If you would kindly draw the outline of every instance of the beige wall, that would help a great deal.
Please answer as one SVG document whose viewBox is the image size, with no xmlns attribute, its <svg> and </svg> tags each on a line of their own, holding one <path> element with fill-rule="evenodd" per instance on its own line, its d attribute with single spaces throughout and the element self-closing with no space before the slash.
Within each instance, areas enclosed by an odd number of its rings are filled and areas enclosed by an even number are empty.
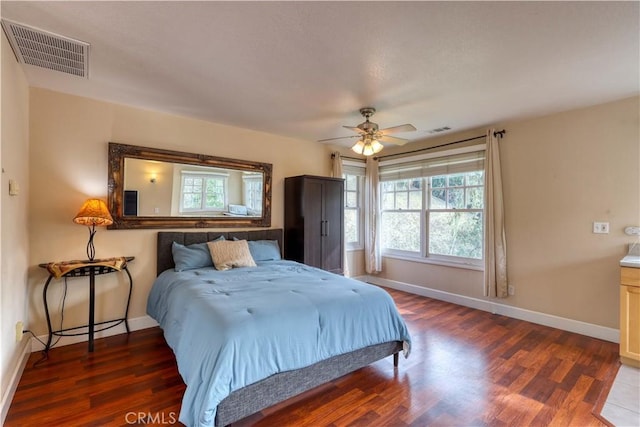
<svg viewBox="0 0 640 427">
<path fill-rule="evenodd" d="M 631 238 L 622 233 L 624 226 L 640 224 L 638 97 L 602 105 L 526 120 L 502 124 L 509 132 L 501 144 L 504 173 L 510 283 L 516 287 L 516 295 L 499 302 L 523 308 L 613 328 L 618 328 L 618 262 Z M 30 94 L 30 149 L 31 215 L 29 225 L 29 284 L 30 328 L 41 334 L 46 331 L 40 294 L 47 275 L 37 263 L 85 257 L 87 230 L 70 222 L 86 197 L 106 198 L 107 142 L 111 141 L 274 163 L 273 227 L 283 226 L 283 178 L 288 175 L 329 173 L 329 148 L 314 143 L 143 110 L 32 88 Z M 97 256 L 134 255 L 137 259 L 130 265 L 135 284 L 130 317 L 144 316 L 147 294 L 155 274 L 155 230 L 99 230 L 96 239 Z M 384 258 L 384 278 L 473 297 L 482 298 L 482 272 Z M 99 278 L 97 317 L 103 320 L 121 312 L 125 282 L 115 274 Z M 65 310 L 65 327 L 86 322 L 86 279 L 72 279 Z M 412 144 L 412 149 L 484 133 L 478 130 Z M 349 252 L 351 275 L 363 274 L 362 251 Z M 612 229 L 609 235 L 591 234 L 592 221 L 609 221 Z M 61 300 L 61 286 L 54 286 L 49 298 L 55 312 Z M 403 149 L 386 149 L 387 154 Z"/>
<path fill-rule="evenodd" d="M 130 158 L 125 159 L 124 190 L 133 190 L 138 191 L 138 216 L 168 216 L 172 214 L 172 199 L 174 176 L 173 172 L 174 166 L 167 162 L 148 161 L 139 159 Z M 152 177 L 155 178 L 155 182 L 151 182 Z"/>
<path fill-rule="evenodd" d="M 515 286 L 516 294 L 498 302 L 526 309 L 612 328 L 618 328 L 618 301 L 619 261 L 626 253 L 626 245 L 636 240 L 622 232 L 625 226 L 640 225 L 640 158 L 639 97 L 533 119 L 501 124 L 498 128 L 508 130 L 501 143 L 508 256 L 508 276 L 510 284 Z M 381 277 L 471 297 L 482 298 L 482 272 L 384 258 Z M 434 145 L 485 133 L 483 128 L 474 132 L 447 136 L 424 144 Z M 610 222 L 610 234 L 592 234 L 592 221 Z"/>
<path fill-rule="evenodd" d="M 48 261 L 84 258 L 88 234 L 87 229 L 74 224 L 72 220 L 83 201 L 89 197 L 107 198 L 107 145 L 109 141 L 269 163 L 273 163 L 272 228 L 283 227 L 284 177 L 301 174 L 327 175 L 330 169 L 329 149 L 324 145 L 196 120 L 112 104 L 31 87 L 30 95 L 31 147 L 30 164 L 32 189 L 30 196 L 33 214 L 30 220 L 29 298 L 31 321 L 30 327 L 41 334 L 46 332 L 41 297 L 42 286 L 48 274 L 36 265 Z M 135 283 L 130 318 L 146 315 L 146 299 L 155 274 L 155 243 L 157 230 L 107 230 L 101 227 L 95 236 L 96 257 L 128 255 L 137 257 L 130 267 Z M 119 314 L 124 310 L 125 281 L 116 274 L 97 278 L 96 318 L 103 319 Z M 64 323 L 68 326 L 86 323 L 88 285 L 85 278 L 69 279 L 69 293 L 66 302 Z M 50 291 L 50 303 L 56 313 L 60 302 L 62 286 L 58 283 Z M 59 318 L 56 314 L 54 324 L 59 326 Z"/>
<path fill-rule="evenodd" d="M 0 207 L 0 239 L 1 243 L 0 256 L 0 367 L 1 401 L 5 401 L 12 376 L 20 362 L 19 357 L 29 340 L 26 336 L 20 344 L 15 342 L 15 326 L 17 321 L 28 321 L 26 304 L 27 290 L 28 250 L 29 252 L 27 221 L 28 212 L 29 176 L 28 154 L 29 146 L 29 101 L 27 81 L 2 31 L 1 44 L 1 136 L 0 156 L 2 168 Z M 8 196 L 9 180 L 14 180 L 19 184 L 20 194 L 16 196 Z"/>
</svg>

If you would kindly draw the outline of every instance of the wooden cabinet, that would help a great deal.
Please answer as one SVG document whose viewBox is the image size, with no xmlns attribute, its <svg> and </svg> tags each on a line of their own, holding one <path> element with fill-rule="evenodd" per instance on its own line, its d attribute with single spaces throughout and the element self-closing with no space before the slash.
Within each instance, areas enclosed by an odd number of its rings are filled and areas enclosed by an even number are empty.
<svg viewBox="0 0 640 427">
<path fill-rule="evenodd" d="M 640 367 L 640 268 L 621 267 L 620 308 L 620 354 L 621 362 L 633 366 Z"/>
<path fill-rule="evenodd" d="M 285 178 L 285 210 L 284 233 L 284 254 L 285 258 L 323 269 L 338 274 L 343 274 L 344 252 L 343 247 L 344 243 L 343 232 L 344 224 L 343 213 L 344 183 L 343 179 L 305 175 Z"/>
</svg>

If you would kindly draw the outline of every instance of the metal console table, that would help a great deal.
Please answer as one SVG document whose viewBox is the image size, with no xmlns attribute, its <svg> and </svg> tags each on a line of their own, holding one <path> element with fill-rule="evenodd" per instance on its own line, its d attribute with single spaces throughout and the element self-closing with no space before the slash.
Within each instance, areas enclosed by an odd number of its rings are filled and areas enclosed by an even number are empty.
<svg viewBox="0 0 640 427">
<path fill-rule="evenodd" d="M 44 352 L 48 352 L 51 346 L 53 336 L 70 336 L 89 335 L 88 352 L 94 352 L 94 333 L 109 329 L 124 322 L 127 333 L 130 333 L 127 317 L 129 308 L 133 284 L 131 275 L 127 267 L 127 263 L 133 261 L 135 257 L 123 257 L 89 260 L 78 260 L 59 262 L 55 262 L 39 264 L 39 267 L 47 269 L 50 274 L 44 286 L 43 293 L 43 298 L 48 330 L 48 339 Z M 89 315 L 88 324 L 54 331 L 52 328 L 47 299 L 47 292 L 52 279 L 57 279 L 71 277 L 86 277 L 89 276 Z M 112 273 L 124 270 L 129 280 L 129 290 L 124 317 L 95 323 L 94 319 L 95 307 L 95 276 Z M 89 327 L 87 332 L 75 332 L 71 331 Z M 95 326 L 110 324 L 96 331 Z"/>
</svg>

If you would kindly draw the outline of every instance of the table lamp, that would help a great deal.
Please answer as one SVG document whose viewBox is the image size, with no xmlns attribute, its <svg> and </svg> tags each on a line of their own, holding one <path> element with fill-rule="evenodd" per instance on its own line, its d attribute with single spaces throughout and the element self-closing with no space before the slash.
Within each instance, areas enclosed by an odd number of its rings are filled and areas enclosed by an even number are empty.
<svg viewBox="0 0 640 427">
<path fill-rule="evenodd" d="M 109 212 L 105 203 L 100 199 L 89 199 L 85 201 L 80 210 L 73 220 L 76 224 L 85 225 L 89 227 L 89 240 L 87 246 L 87 254 L 89 261 L 93 261 L 95 256 L 95 249 L 93 239 L 96 232 L 95 226 L 107 226 L 113 223 L 113 219 Z"/>
</svg>

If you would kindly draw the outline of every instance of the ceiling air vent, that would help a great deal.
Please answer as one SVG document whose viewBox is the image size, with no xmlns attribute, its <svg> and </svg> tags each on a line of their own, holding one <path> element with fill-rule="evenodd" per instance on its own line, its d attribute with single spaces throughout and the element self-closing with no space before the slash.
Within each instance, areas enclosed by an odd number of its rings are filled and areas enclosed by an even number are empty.
<svg viewBox="0 0 640 427">
<path fill-rule="evenodd" d="M 88 64 L 89 44 L 87 43 L 48 32 L 6 20 L 2 20 L 2 26 L 9 40 L 15 54 L 19 62 L 82 77 L 88 78 Z"/>
<path fill-rule="evenodd" d="M 430 134 L 443 132 L 446 131 L 450 130 L 452 129 L 448 126 L 443 126 L 445 127 L 442 127 L 434 129 L 428 131 Z"/>
</svg>

